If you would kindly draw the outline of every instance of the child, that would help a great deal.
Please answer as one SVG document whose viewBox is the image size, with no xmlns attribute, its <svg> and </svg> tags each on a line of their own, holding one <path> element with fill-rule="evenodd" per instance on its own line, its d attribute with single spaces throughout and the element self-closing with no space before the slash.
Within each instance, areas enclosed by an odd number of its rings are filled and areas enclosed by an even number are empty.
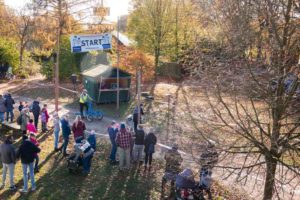
<svg viewBox="0 0 300 200">
<path fill-rule="evenodd" d="M 18 109 L 20 113 L 21 113 L 21 112 L 24 107 L 23 102 L 21 100 L 18 108 Z"/>
<path fill-rule="evenodd" d="M 39 144 L 34 133 L 31 132 L 30 134 L 30 138 L 29 138 L 32 143 L 38 147 L 39 147 Z M 38 165 L 39 161 L 39 157 L 37 153 L 33 156 L 35 156 L 35 163 L 34 172 L 37 173 L 39 172 Z"/>
<path fill-rule="evenodd" d="M 42 131 L 43 133 L 47 131 L 48 129 L 47 130 L 47 125 L 49 118 L 48 112 L 47 109 L 47 104 L 44 104 L 44 106 L 41 112 L 42 129 Z"/>
<path fill-rule="evenodd" d="M 27 123 L 27 127 L 26 127 L 28 132 L 31 133 L 35 133 L 36 135 L 37 131 L 35 125 L 33 123 L 33 119 L 30 119 L 28 125 Z"/>
<path fill-rule="evenodd" d="M 93 149 L 96 150 L 96 139 L 95 132 L 93 129 L 92 131 L 88 133 L 87 141 L 88 141 Z"/>
</svg>

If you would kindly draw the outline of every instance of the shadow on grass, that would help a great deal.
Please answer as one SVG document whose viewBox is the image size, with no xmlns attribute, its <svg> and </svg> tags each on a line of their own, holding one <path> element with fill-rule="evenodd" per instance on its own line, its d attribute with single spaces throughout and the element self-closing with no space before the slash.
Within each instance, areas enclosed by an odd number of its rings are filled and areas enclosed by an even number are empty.
<svg viewBox="0 0 300 200">
<path fill-rule="evenodd" d="M 41 164 L 42 166 L 49 162 L 51 162 L 49 169 L 46 173 L 36 181 L 37 189 L 35 192 L 31 192 L 27 194 L 22 194 L 16 198 L 20 200 L 32 199 L 47 200 L 60 200 L 95 199 L 118 200 L 128 199 L 133 200 L 150 200 L 160 199 L 160 187 L 161 173 L 159 173 L 161 168 L 158 163 L 155 164 L 153 170 L 149 172 L 144 170 L 142 166 L 136 166 L 127 172 L 120 172 L 117 166 L 113 166 L 108 163 L 106 159 L 109 153 L 109 145 L 105 141 L 96 147 L 100 152 L 96 151 L 92 163 L 91 175 L 86 176 L 79 174 L 69 174 L 65 160 L 60 154 L 54 154 L 52 151 Z M 5 191 L 0 198 L 9 199 L 15 195 L 15 192 Z M 18 188 L 21 188 L 23 181 L 22 178 L 17 184 Z"/>
</svg>

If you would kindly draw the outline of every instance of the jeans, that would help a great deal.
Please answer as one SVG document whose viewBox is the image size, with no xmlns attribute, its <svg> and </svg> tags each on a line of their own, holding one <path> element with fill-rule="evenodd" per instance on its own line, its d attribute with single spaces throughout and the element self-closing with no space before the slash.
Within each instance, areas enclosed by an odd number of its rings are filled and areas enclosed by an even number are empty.
<svg viewBox="0 0 300 200">
<path fill-rule="evenodd" d="M 93 154 L 91 154 L 91 155 L 86 157 L 82 159 L 83 167 L 83 172 L 88 173 L 90 172 L 91 164 L 93 156 Z"/>
<path fill-rule="evenodd" d="M 38 126 L 39 114 L 34 114 L 34 124 L 36 128 L 37 130 L 38 128 Z"/>
<path fill-rule="evenodd" d="M 29 167 L 29 171 L 31 182 L 31 187 L 35 189 L 36 185 L 35 187 L 34 171 L 34 162 L 27 164 L 22 163 L 23 173 L 23 177 L 24 187 L 23 189 L 27 191 L 28 189 L 28 170 L 27 170 Z"/>
<path fill-rule="evenodd" d="M 83 114 L 84 107 L 86 107 L 86 112 L 88 110 L 88 106 L 87 103 L 80 103 L 80 109 L 81 117 L 85 116 Z"/>
<path fill-rule="evenodd" d="M 42 132 L 48 131 L 47 130 L 47 123 L 46 122 L 42 122 Z"/>
<path fill-rule="evenodd" d="M 63 154 L 66 154 L 66 150 L 68 145 L 69 140 L 69 136 L 63 136 L 63 139 L 64 141 L 62 146 Z"/>
<path fill-rule="evenodd" d="M 6 121 L 9 121 L 9 117 L 10 115 L 10 120 L 13 121 L 14 117 L 14 115 L 13 110 L 7 110 L 6 113 Z"/>
<path fill-rule="evenodd" d="M 110 157 L 109 157 L 111 161 L 116 161 L 117 146 L 115 143 L 112 143 L 111 152 Z"/>
<path fill-rule="evenodd" d="M 143 151 L 144 145 L 136 145 L 135 143 L 134 148 L 134 159 L 137 161 L 143 161 Z"/>
<path fill-rule="evenodd" d="M 10 183 L 10 187 L 14 186 L 14 173 L 15 165 L 14 163 L 8 164 L 3 163 L 2 181 L 2 185 L 4 186 L 5 185 L 7 170 L 8 168 L 9 173 Z"/>
<path fill-rule="evenodd" d="M 4 112 L 0 112 L 0 122 L 3 122 L 4 120 Z"/>
<path fill-rule="evenodd" d="M 57 149 L 58 147 L 59 138 L 59 134 L 60 130 L 54 130 L 54 149 Z"/>
<path fill-rule="evenodd" d="M 146 152 L 145 159 L 145 164 L 146 166 L 149 160 L 149 166 L 151 166 L 152 160 L 152 153 L 148 154 Z"/>
<path fill-rule="evenodd" d="M 119 168 L 122 169 L 126 168 L 129 169 L 130 167 L 130 148 L 125 149 L 121 148 L 119 148 Z"/>
</svg>

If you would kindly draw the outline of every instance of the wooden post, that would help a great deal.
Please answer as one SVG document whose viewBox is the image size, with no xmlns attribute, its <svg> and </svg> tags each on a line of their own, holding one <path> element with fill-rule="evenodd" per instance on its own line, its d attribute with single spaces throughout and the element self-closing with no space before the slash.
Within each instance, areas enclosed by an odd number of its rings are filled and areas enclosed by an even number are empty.
<svg viewBox="0 0 300 200">
<path fill-rule="evenodd" d="M 120 56 L 119 41 L 119 31 L 120 19 L 118 16 L 117 27 L 117 115 L 119 116 L 120 114 L 119 105 L 120 107 L 119 102 L 119 92 L 120 94 L 119 87 L 119 74 Z"/>
<path fill-rule="evenodd" d="M 141 102 L 141 72 L 139 69 L 138 73 L 138 77 L 137 75 L 138 81 L 138 124 L 142 123 L 141 122 L 141 106 L 140 108 Z"/>
<path fill-rule="evenodd" d="M 61 0 L 59 0 L 58 3 L 58 21 L 57 38 L 57 48 L 56 57 L 55 74 L 55 90 L 55 111 L 58 112 L 59 96 L 59 67 L 60 49 L 60 44 L 61 26 L 62 23 L 61 20 L 62 17 L 61 12 L 62 7 L 61 2 L 62 4 Z"/>
</svg>

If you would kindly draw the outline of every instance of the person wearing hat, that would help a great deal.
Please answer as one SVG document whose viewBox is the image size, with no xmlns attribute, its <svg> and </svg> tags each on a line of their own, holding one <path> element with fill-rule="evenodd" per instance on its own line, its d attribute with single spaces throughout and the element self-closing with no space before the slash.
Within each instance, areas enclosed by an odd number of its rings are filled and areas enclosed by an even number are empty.
<svg viewBox="0 0 300 200">
<path fill-rule="evenodd" d="M 88 110 L 88 101 L 90 100 L 92 101 L 93 99 L 87 94 L 87 90 L 85 89 L 83 89 L 83 90 L 79 97 L 80 113 L 82 118 L 84 117 L 83 112 L 84 107 L 86 107 L 86 110 Z"/>
<path fill-rule="evenodd" d="M 174 195 L 175 187 L 176 175 L 180 173 L 181 169 L 180 167 L 183 160 L 179 152 L 178 151 L 178 144 L 174 143 L 172 146 L 172 148 L 168 150 L 165 154 L 166 167 L 165 168 L 165 174 L 162 179 L 162 197 L 164 194 L 165 186 L 168 181 L 172 182 L 171 183 L 171 190 L 170 188 L 171 193 L 170 196 L 172 196 Z"/>
<path fill-rule="evenodd" d="M 58 151 L 59 150 L 58 146 L 59 140 L 60 124 L 60 120 L 59 116 L 57 112 L 56 111 L 53 115 L 53 119 L 54 131 L 54 151 Z"/>
<path fill-rule="evenodd" d="M 117 146 L 116 141 L 116 137 L 118 130 L 115 126 L 117 121 L 113 120 L 107 129 L 107 133 L 108 132 L 111 144 L 111 151 L 109 159 L 112 164 L 115 164 L 117 162 L 116 159 Z"/>
<path fill-rule="evenodd" d="M 119 148 L 119 167 L 121 171 L 125 170 L 130 168 L 130 153 L 132 141 L 132 136 L 130 132 L 126 129 L 125 123 L 121 123 L 119 132 L 117 134 L 116 139 L 116 143 Z"/>
</svg>

